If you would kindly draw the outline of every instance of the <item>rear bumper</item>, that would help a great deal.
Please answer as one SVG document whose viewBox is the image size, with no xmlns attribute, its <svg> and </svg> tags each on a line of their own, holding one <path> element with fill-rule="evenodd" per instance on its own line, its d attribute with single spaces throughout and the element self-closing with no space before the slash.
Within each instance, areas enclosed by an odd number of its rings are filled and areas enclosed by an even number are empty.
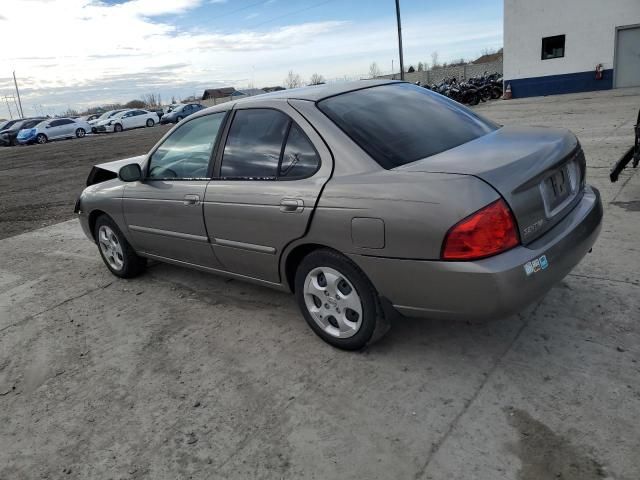
<svg viewBox="0 0 640 480">
<path fill-rule="evenodd" d="M 521 246 L 494 257 L 474 262 L 455 262 L 394 259 L 356 255 L 351 257 L 370 278 L 380 295 L 390 301 L 396 309 L 405 316 L 463 320 L 484 320 L 504 317 L 516 313 L 541 297 L 568 274 L 592 248 L 600 232 L 603 212 L 599 192 L 594 188 L 587 186 L 583 198 L 563 220 L 543 236 L 527 246 Z M 539 258 L 546 257 L 547 268 L 538 267 L 536 272 L 527 274 L 524 265 Z"/>
</svg>

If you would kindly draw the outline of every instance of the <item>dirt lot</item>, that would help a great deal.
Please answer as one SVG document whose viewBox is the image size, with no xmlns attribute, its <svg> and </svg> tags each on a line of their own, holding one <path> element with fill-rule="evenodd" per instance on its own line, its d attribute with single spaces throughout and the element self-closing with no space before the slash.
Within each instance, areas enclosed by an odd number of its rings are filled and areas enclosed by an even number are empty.
<svg viewBox="0 0 640 480">
<path fill-rule="evenodd" d="M 640 172 L 626 170 L 616 185 L 606 179 L 611 164 L 632 142 L 631 128 L 640 105 L 640 90 L 628 90 L 498 102 L 478 108 L 488 117 L 505 124 L 564 126 L 578 133 L 588 160 L 588 182 L 600 188 L 605 208 L 603 231 L 592 253 L 540 302 L 511 318 L 479 325 L 394 318 L 389 335 L 363 352 L 349 353 L 330 348 L 310 332 L 290 295 L 158 263 L 140 278 L 124 282 L 110 275 L 74 220 L 0 240 L 0 479 L 280 479 L 583 480 L 640 478 L 640 253 L 639 247 Z M 58 165 L 73 163 L 77 181 L 55 189 L 59 201 L 72 201 L 94 159 L 69 160 L 80 141 L 46 146 L 42 152 L 59 150 Z M 51 172 L 27 187 L 3 177 L 1 199 L 22 198 L 39 206 L 47 203 L 52 193 L 44 189 Z M 9 161 L 25 175 L 37 174 L 47 160 L 36 161 L 24 150 L 8 151 L 1 156 L 25 155 Z M 118 142 L 101 138 L 87 141 L 104 143 L 107 159 L 143 151 L 116 152 Z M 161 134 L 159 129 L 129 133 L 133 145 L 144 135 Z M 20 212 L 19 200 L 8 211 Z"/>
<path fill-rule="evenodd" d="M 0 147 L 0 239 L 69 219 L 72 215 L 75 199 L 82 189 L 90 169 L 93 164 L 143 154 L 149 150 L 169 128 L 168 126 L 157 126 L 152 128 L 138 129 L 117 134 L 88 136 L 82 139 L 58 141 L 47 144 L 8 148 Z"/>
</svg>

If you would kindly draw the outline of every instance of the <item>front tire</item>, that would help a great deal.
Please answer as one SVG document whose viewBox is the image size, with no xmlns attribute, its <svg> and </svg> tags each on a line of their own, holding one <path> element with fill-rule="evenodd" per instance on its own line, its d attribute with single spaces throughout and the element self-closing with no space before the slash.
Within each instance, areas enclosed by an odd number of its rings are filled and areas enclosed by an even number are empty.
<svg viewBox="0 0 640 480">
<path fill-rule="evenodd" d="M 118 123 L 114 125 L 114 132 L 118 133 L 123 131 L 123 128 L 121 124 Z"/>
<path fill-rule="evenodd" d="M 36 142 L 39 144 L 43 144 L 47 143 L 48 140 L 46 135 L 42 133 L 39 133 L 36 138 Z"/>
<path fill-rule="evenodd" d="M 82 128 L 78 128 L 75 133 L 76 137 L 78 138 L 82 138 L 86 135 L 86 131 Z"/>
<path fill-rule="evenodd" d="M 146 269 L 146 259 L 137 255 L 114 221 L 106 215 L 101 215 L 96 221 L 94 229 L 94 236 L 101 256 L 105 264 L 112 274 L 121 278 L 132 278 L 141 274 Z"/>
<path fill-rule="evenodd" d="M 377 324 L 381 324 L 383 313 L 377 294 L 367 277 L 351 260 L 332 250 L 323 249 L 314 251 L 305 257 L 297 269 L 295 279 L 295 291 L 296 299 L 305 319 L 312 330 L 326 342 L 338 348 L 346 350 L 360 350 L 371 340 Z"/>
<path fill-rule="evenodd" d="M 146 124 L 147 127 L 153 127 L 155 124 L 154 120 L 152 119 L 147 119 Z"/>
<path fill-rule="evenodd" d="M 176 123 L 180 123 L 183 119 L 183 117 L 181 116 L 177 116 L 176 119 Z"/>
</svg>

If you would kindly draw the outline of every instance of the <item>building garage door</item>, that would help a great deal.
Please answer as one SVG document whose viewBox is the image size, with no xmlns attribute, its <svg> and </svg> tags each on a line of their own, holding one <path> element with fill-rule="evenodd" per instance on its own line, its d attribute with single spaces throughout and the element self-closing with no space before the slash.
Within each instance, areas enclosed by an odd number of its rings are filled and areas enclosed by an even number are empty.
<svg viewBox="0 0 640 480">
<path fill-rule="evenodd" d="M 617 33 L 615 79 L 616 87 L 623 87 L 640 86 L 640 27 L 628 28 L 619 29 Z"/>
</svg>

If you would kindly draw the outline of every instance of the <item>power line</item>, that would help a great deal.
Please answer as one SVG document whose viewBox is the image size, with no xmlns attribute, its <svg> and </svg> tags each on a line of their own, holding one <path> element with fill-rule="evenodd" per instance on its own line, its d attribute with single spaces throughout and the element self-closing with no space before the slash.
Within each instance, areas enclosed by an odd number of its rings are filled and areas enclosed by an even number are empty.
<svg viewBox="0 0 640 480">
<path fill-rule="evenodd" d="M 294 11 L 281 15 L 259 23 L 253 25 L 248 28 L 255 28 L 279 19 L 307 11 L 321 6 L 336 1 L 334 0 L 326 0 L 321 2 L 320 2 L 310 6 Z"/>
</svg>

